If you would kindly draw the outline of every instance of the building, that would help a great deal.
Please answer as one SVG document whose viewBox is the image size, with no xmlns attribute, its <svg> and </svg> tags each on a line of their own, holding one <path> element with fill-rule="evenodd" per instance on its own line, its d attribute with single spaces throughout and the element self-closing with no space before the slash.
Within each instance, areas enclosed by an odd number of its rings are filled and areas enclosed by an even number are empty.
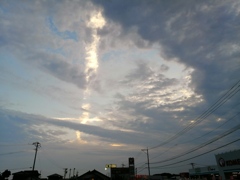
<svg viewBox="0 0 240 180">
<path fill-rule="evenodd" d="M 121 167 L 117 168 L 118 167 L 114 168 L 111 168 L 111 179 L 114 180 L 129 180 L 130 178 L 130 176 L 129 167 Z"/>
<path fill-rule="evenodd" d="M 135 177 L 135 168 L 134 159 L 135 158 L 131 157 L 128 159 L 129 165 L 129 167 L 112 167 L 111 170 L 111 179 L 114 180 L 125 180 L 134 179 Z"/>
<path fill-rule="evenodd" d="M 48 177 L 48 180 L 62 180 L 63 178 L 64 177 L 58 174 L 53 174 L 46 177 Z"/>
<path fill-rule="evenodd" d="M 11 174 L 13 175 L 13 179 L 11 180 L 40 180 L 39 175 L 40 177 L 40 175 L 37 170 L 33 171 L 32 170 L 28 170 L 26 171 L 22 171 Z"/>
<path fill-rule="evenodd" d="M 191 179 L 195 179 L 197 178 L 210 180 L 214 179 L 227 180 L 239 180 L 240 178 L 240 149 L 238 150 L 236 150 L 228 152 L 215 155 L 215 157 L 217 165 L 213 165 L 204 167 L 190 169 L 189 171 L 189 175 Z"/>
<path fill-rule="evenodd" d="M 220 175 L 219 174 L 218 167 L 215 165 L 210 165 L 212 166 L 201 167 L 190 169 L 189 170 L 189 175 L 191 179 L 199 179 L 197 178 L 203 179 L 212 180 L 213 176 L 216 178 Z"/>
<path fill-rule="evenodd" d="M 80 176 L 75 179 L 79 180 L 110 180 L 111 178 L 105 175 L 94 169 L 93 171 L 89 171 Z"/>
<path fill-rule="evenodd" d="M 220 177 L 221 175 L 222 180 L 231 179 L 240 179 L 240 149 L 238 150 L 232 151 L 215 155 L 216 163 L 217 161 L 217 165 L 219 172 Z"/>
</svg>

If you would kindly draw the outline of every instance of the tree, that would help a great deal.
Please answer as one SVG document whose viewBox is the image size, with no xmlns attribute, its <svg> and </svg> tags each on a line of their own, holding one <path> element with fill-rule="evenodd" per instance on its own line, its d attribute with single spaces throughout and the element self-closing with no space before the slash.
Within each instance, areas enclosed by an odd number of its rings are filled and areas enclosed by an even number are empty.
<svg viewBox="0 0 240 180">
<path fill-rule="evenodd" d="M 7 170 L 5 170 L 0 176 L 0 180 L 4 180 L 10 176 L 11 175 L 11 171 Z"/>
</svg>

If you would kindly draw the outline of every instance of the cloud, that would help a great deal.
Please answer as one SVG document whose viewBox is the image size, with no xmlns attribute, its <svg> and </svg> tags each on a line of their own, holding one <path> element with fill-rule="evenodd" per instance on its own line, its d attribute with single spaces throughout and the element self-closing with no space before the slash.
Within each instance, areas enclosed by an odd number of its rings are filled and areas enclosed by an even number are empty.
<svg viewBox="0 0 240 180">
<path fill-rule="evenodd" d="M 131 132 L 123 131 L 115 129 L 114 130 L 108 129 L 102 127 L 77 123 L 71 121 L 61 120 L 56 120 L 48 118 L 41 116 L 28 114 L 14 111 L 6 110 L 2 109 L 0 114 L 2 123 L 7 123 L 7 119 L 11 119 L 14 123 L 20 127 L 24 127 L 25 131 L 27 131 L 32 136 L 36 137 L 40 136 L 42 138 L 46 138 L 47 141 L 54 138 L 55 134 L 62 135 L 66 134 L 66 128 L 69 129 L 82 132 L 86 134 L 92 135 L 98 137 L 103 141 L 119 144 L 121 143 L 126 144 L 136 145 L 140 143 L 144 143 L 144 134 L 140 132 L 134 131 L 136 132 Z M 46 124 L 58 127 L 56 130 L 54 130 L 47 128 Z M 65 131 L 60 130 L 59 128 L 64 128 Z"/>
<path fill-rule="evenodd" d="M 144 147 L 152 147 L 162 143 L 183 129 L 188 127 L 196 122 L 198 117 L 232 87 L 239 79 L 239 55 L 240 49 L 238 24 L 240 4 L 237 0 L 223 1 L 178 1 L 174 3 L 164 1 L 140 0 L 123 1 L 119 0 L 111 1 L 62 1 L 57 3 L 53 1 L 26 1 L 20 2 L 10 1 L 0 1 L 0 56 L 0 80 L 2 85 L 0 89 L 0 120 L 2 125 L 0 129 L 5 142 L 34 142 L 38 140 L 43 143 L 45 147 L 51 146 L 51 155 L 64 162 L 64 166 L 79 165 L 80 161 L 92 166 L 103 167 L 103 164 L 115 161 L 120 162 L 126 157 L 139 152 Z M 214 110 L 196 126 L 167 144 L 150 151 L 152 157 L 162 158 L 161 153 L 166 158 L 202 143 L 212 137 L 220 134 L 238 123 L 237 116 L 228 121 L 232 117 L 239 111 L 239 92 L 234 96 L 229 95 L 229 100 Z M 236 133 L 223 138 L 202 151 L 210 149 L 233 139 L 237 137 Z M 145 165 L 146 158 L 144 153 L 137 161 Z M 235 148 L 239 144 L 235 144 L 225 148 Z"/>
<path fill-rule="evenodd" d="M 53 18 L 48 18 L 49 27 L 53 33 L 64 39 L 71 39 L 77 41 L 78 41 L 78 38 L 76 32 L 72 32 L 68 31 L 60 32 L 56 26 L 55 25 L 52 19 Z"/>
<path fill-rule="evenodd" d="M 61 80 L 65 81 L 69 83 L 72 83 L 78 86 L 79 88 L 84 89 L 86 86 L 85 74 L 83 70 L 83 68 L 79 67 L 81 66 L 77 67 L 67 62 L 66 59 L 58 55 L 42 53 L 36 53 L 31 56 L 28 56 L 27 60 L 31 62 L 32 60 L 33 62 L 32 63 L 44 71 L 48 73 Z"/>
<path fill-rule="evenodd" d="M 159 44 L 161 48 L 160 51 L 167 59 L 178 58 L 178 61 L 185 64 L 187 67 L 191 67 L 195 70 L 192 75 L 192 85 L 199 94 L 203 94 L 206 100 L 212 100 L 214 90 L 218 89 L 219 94 L 228 87 L 236 82 L 236 77 L 239 77 L 239 66 L 240 60 L 236 58 L 239 54 L 238 48 L 239 46 L 239 32 L 238 30 L 239 24 L 237 20 L 239 17 L 239 2 L 234 0 L 229 2 L 221 1 L 214 1 L 210 2 L 204 1 L 199 2 L 195 1 L 189 2 L 181 1 L 174 3 L 159 1 L 134 1 L 128 2 L 116 1 L 112 2 L 100 1 L 93 1 L 104 9 L 103 13 L 108 21 L 120 24 L 123 38 L 135 29 L 137 29 L 136 33 L 144 40 L 148 41 L 150 46 L 155 43 Z M 221 82 L 224 81 L 224 86 Z"/>
<path fill-rule="evenodd" d="M 161 64 L 161 69 L 163 72 L 168 70 L 170 68 L 168 66 L 163 64 L 162 66 Z"/>
<path fill-rule="evenodd" d="M 15 7 L 11 7 L 11 2 L 4 2 L 6 12 L 3 12 L 1 22 L 2 25 L 0 38 L 1 39 L 1 51 L 6 52 L 13 52 L 12 55 L 17 60 L 27 64 L 31 67 L 39 69 L 63 81 L 74 84 L 81 89 L 86 89 L 86 76 L 88 76 L 85 71 L 85 49 L 83 41 L 88 41 L 85 35 L 89 29 L 86 25 L 86 22 L 81 22 L 84 15 L 83 11 L 79 14 L 77 14 L 79 23 L 71 21 L 77 25 L 74 27 L 63 19 L 60 22 L 59 19 L 64 15 L 59 11 L 63 10 L 65 13 L 65 8 L 63 3 L 56 11 L 57 13 L 52 16 L 43 16 L 44 13 L 48 14 L 50 2 L 33 2 L 29 3 L 25 2 L 24 5 L 17 2 Z M 23 7 L 27 8 L 32 11 L 24 11 Z M 84 9 L 78 2 L 76 6 Z M 88 7 L 87 3 L 81 3 L 85 4 L 86 12 Z M 73 5 L 68 8 L 70 8 L 77 9 Z M 67 16 L 67 13 L 63 16 Z M 82 42 L 79 42 L 80 38 Z"/>
</svg>

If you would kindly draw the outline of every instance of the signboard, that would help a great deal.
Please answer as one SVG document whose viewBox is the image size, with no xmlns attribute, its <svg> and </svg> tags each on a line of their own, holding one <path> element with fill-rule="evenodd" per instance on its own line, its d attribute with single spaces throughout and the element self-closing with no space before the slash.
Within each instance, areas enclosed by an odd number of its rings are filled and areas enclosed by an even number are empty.
<svg viewBox="0 0 240 180">
<path fill-rule="evenodd" d="M 225 173 L 229 172 L 233 172 L 240 171 L 240 150 L 234 150 L 236 151 L 232 151 L 225 153 L 215 155 L 215 157 L 218 167 L 220 176 L 221 176 L 223 180 L 226 180 Z"/>
<path fill-rule="evenodd" d="M 111 169 L 111 173 L 114 174 L 129 174 L 129 168 L 119 167 L 121 168 L 115 168 Z"/>
<path fill-rule="evenodd" d="M 134 158 L 130 157 L 132 158 L 129 158 L 129 174 L 133 176 L 135 175 L 135 171 Z"/>
<path fill-rule="evenodd" d="M 124 167 L 120 168 L 111 168 L 111 176 L 112 180 L 116 180 L 123 179 L 121 180 L 129 179 L 130 175 L 129 174 L 129 168 L 125 168 Z"/>
<path fill-rule="evenodd" d="M 240 150 L 235 150 L 237 151 L 226 152 L 228 153 L 219 154 L 215 156 L 218 166 L 219 170 L 224 170 L 222 171 L 234 169 L 235 171 L 236 169 L 240 170 Z"/>
<path fill-rule="evenodd" d="M 209 174 L 213 174 L 218 173 L 218 167 L 214 165 L 210 165 L 212 166 L 201 167 L 193 169 L 189 169 L 189 174 L 192 175 L 200 175 Z"/>
<path fill-rule="evenodd" d="M 134 158 L 129 158 L 129 167 L 132 166 L 134 166 Z"/>
<path fill-rule="evenodd" d="M 118 166 L 115 164 L 107 164 L 106 163 L 105 168 L 116 168 Z"/>
</svg>

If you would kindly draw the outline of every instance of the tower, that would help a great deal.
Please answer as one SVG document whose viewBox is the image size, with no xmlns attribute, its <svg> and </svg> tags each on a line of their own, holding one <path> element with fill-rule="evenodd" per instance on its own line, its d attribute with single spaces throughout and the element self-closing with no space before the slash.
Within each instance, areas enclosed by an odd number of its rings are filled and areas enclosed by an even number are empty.
<svg viewBox="0 0 240 180">
<path fill-rule="evenodd" d="M 129 159 L 129 174 L 132 176 L 136 175 L 135 174 L 135 170 L 134 159 L 135 158 L 131 157 Z"/>
</svg>

